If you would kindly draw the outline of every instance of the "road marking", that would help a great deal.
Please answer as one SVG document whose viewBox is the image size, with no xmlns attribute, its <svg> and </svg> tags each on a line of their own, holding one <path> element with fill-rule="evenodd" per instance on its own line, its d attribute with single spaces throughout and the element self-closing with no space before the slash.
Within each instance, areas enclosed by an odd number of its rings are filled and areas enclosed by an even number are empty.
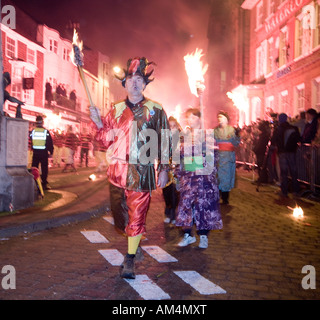
<svg viewBox="0 0 320 320">
<path fill-rule="evenodd" d="M 176 262 L 179 261 L 168 253 L 158 246 L 142 246 L 143 251 L 144 250 L 152 257 L 160 263 L 172 262 Z"/>
<path fill-rule="evenodd" d="M 205 278 L 195 271 L 174 271 L 174 273 L 178 276 L 185 282 L 191 286 L 201 294 L 203 295 L 222 294 L 226 294 L 226 291 L 220 287 Z"/>
<path fill-rule="evenodd" d="M 145 300 L 158 300 L 171 299 L 171 297 L 159 287 L 146 275 L 136 275 L 136 279 L 125 279 L 126 282 L 129 283 L 132 288 Z"/>
<path fill-rule="evenodd" d="M 111 216 L 106 216 L 104 217 L 102 218 L 111 224 L 114 225 L 114 218 Z"/>
<path fill-rule="evenodd" d="M 98 251 L 111 265 L 116 266 L 120 266 L 122 263 L 124 259 L 124 256 L 116 249 L 105 249 L 101 250 L 98 250 Z"/>
<path fill-rule="evenodd" d="M 88 231 L 84 230 L 86 231 L 81 231 L 82 234 L 92 243 L 109 243 L 109 242 L 100 232 L 96 231 Z"/>
</svg>

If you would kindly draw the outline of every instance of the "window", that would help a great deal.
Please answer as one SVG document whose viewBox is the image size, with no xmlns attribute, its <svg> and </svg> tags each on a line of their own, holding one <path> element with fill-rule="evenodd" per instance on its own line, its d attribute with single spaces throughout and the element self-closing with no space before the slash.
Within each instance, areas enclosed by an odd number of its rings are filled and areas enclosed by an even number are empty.
<svg viewBox="0 0 320 320">
<path fill-rule="evenodd" d="M 304 83 L 299 85 L 298 85 L 295 87 L 294 112 L 295 115 L 300 113 L 300 112 L 305 110 L 305 87 Z"/>
<path fill-rule="evenodd" d="M 12 38 L 7 37 L 6 46 L 6 55 L 11 58 L 15 58 L 16 54 L 15 52 L 16 50 L 16 44 L 15 40 L 11 39 Z"/>
<path fill-rule="evenodd" d="M 14 66 L 13 69 L 12 78 L 16 81 L 21 81 L 22 79 L 23 74 L 23 70 L 22 67 L 20 67 Z"/>
<path fill-rule="evenodd" d="M 58 52 L 58 42 L 56 40 L 50 39 L 49 42 L 49 51 L 54 52 L 56 55 Z"/>
<path fill-rule="evenodd" d="M 258 29 L 262 27 L 263 25 L 263 1 L 261 1 L 257 4 L 256 11 L 256 29 Z"/>
<path fill-rule="evenodd" d="M 270 15 L 275 13 L 275 0 L 268 0 L 268 16 L 270 16 Z"/>
<path fill-rule="evenodd" d="M 289 54 L 288 35 L 288 31 L 287 27 L 283 27 L 285 28 L 281 29 L 279 41 L 279 67 L 283 66 L 283 65 L 287 64 L 287 63 L 289 59 Z"/>
<path fill-rule="evenodd" d="M 11 95 L 16 98 L 20 100 L 22 100 L 22 84 L 20 83 L 12 83 L 11 86 Z"/>
<path fill-rule="evenodd" d="M 287 114 L 288 115 L 289 115 L 288 110 L 289 112 L 288 107 L 288 91 L 286 90 L 280 93 L 280 107 L 278 111 L 280 112 L 278 113 L 282 113 L 282 112 Z"/>
<path fill-rule="evenodd" d="M 315 24 L 314 41 L 314 47 L 316 47 L 320 45 L 320 3 L 319 0 L 316 4 L 315 13 Z"/>
<path fill-rule="evenodd" d="M 64 48 L 63 51 L 63 60 L 68 61 L 70 56 L 70 50 L 69 50 L 66 48 Z"/>
<path fill-rule="evenodd" d="M 270 38 L 267 43 L 267 74 L 272 73 L 274 64 L 274 49 L 273 38 Z"/>
<path fill-rule="evenodd" d="M 35 65 L 36 64 L 35 61 L 35 51 L 31 49 L 27 48 L 27 62 L 28 62 Z"/>
<path fill-rule="evenodd" d="M 314 32 L 314 28 L 312 26 L 312 21 L 311 17 L 312 17 L 311 11 L 314 11 L 314 7 L 308 6 L 305 10 L 305 7 L 300 14 L 296 17 L 295 36 L 295 58 L 311 53 L 312 47 L 312 40 Z"/>
<path fill-rule="evenodd" d="M 256 49 L 256 79 L 260 78 L 263 74 L 262 65 L 263 61 L 262 54 L 262 48 L 261 46 Z"/>
<path fill-rule="evenodd" d="M 277 111 L 274 109 L 275 104 L 274 103 L 274 96 L 270 96 L 266 98 L 266 113 L 269 115 L 271 115 L 269 114 Z"/>
<path fill-rule="evenodd" d="M 316 109 L 319 113 L 320 111 L 320 76 L 313 80 L 312 87 L 312 108 Z"/>
</svg>

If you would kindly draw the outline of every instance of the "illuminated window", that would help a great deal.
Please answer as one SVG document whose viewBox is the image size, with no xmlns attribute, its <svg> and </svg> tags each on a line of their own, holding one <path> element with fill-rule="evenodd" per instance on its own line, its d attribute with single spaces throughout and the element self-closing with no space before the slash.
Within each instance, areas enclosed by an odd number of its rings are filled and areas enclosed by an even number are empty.
<svg viewBox="0 0 320 320">
<path fill-rule="evenodd" d="M 279 67 L 280 67 L 284 65 L 288 62 L 289 55 L 288 36 L 288 29 L 287 27 L 283 27 L 285 28 L 281 29 L 279 41 Z"/>
<path fill-rule="evenodd" d="M 273 38 L 270 38 L 267 43 L 267 74 L 271 73 L 273 71 L 274 57 L 274 49 Z"/>
<path fill-rule="evenodd" d="M 279 102 L 280 106 L 278 112 L 281 113 L 283 112 L 284 113 L 288 114 L 288 91 L 286 90 L 280 93 L 280 100 Z"/>
<path fill-rule="evenodd" d="M 35 61 L 35 51 L 31 49 L 27 48 L 27 62 L 31 63 L 32 64 L 36 64 Z"/>
<path fill-rule="evenodd" d="M 261 46 L 256 49 L 256 79 L 258 79 L 263 76 L 263 53 L 262 48 Z"/>
<path fill-rule="evenodd" d="M 266 112 L 269 114 L 277 111 L 276 109 L 275 111 L 274 96 L 270 96 L 266 98 Z"/>
<path fill-rule="evenodd" d="M 314 7 L 309 5 L 303 8 L 300 14 L 296 17 L 295 32 L 295 58 L 302 56 L 300 55 L 305 55 L 310 54 L 313 46 L 312 41 L 314 33 L 314 14 L 315 12 Z"/>
<path fill-rule="evenodd" d="M 7 36 L 6 47 L 6 55 L 11 58 L 15 58 L 16 55 L 15 51 L 16 53 L 16 41 L 8 37 Z"/>
<path fill-rule="evenodd" d="M 320 76 L 313 80 L 312 85 L 312 108 L 316 109 L 319 113 L 320 111 Z"/>
<path fill-rule="evenodd" d="M 262 27 L 263 25 L 263 1 L 261 1 L 257 4 L 256 11 L 256 29 L 258 29 Z"/>
<path fill-rule="evenodd" d="M 305 110 L 305 86 L 303 82 L 302 84 L 298 85 L 295 87 L 294 98 L 294 111 L 295 115 L 300 113 L 300 112 Z"/>
<path fill-rule="evenodd" d="M 314 41 L 314 47 L 316 47 L 320 45 L 320 3 L 318 3 L 320 2 L 316 3 L 315 12 L 315 24 Z"/>
<path fill-rule="evenodd" d="M 54 52 L 56 55 L 58 52 L 58 42 L 56 40 L 50 39 L 49 42 L 49 51 Z"/>
</svg>

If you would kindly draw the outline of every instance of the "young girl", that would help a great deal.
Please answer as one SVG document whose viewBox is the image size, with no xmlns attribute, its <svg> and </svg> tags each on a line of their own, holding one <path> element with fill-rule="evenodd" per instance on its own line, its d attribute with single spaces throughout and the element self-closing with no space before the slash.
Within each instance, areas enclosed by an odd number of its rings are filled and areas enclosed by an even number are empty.
<svg viewBox="0 0 320 320">
<path fill-rule="evenodd" d="M 177 245 L 183 247 L 196 242 L 196 237 L 192 235 L 192 228 L 195 223 L 197 233 L 200 237 L 199 248 L 208 248 L 208 234 L 210 230 L 222 229 L 223 225 L 219 205 L 219 191 L 217 181 L 217 172 L 216 165 L 218 152 L 214 152 L 214 163 L 208 163 L 204 160 L 203 164 L 198 160 L 205 159 L 209 159 L 206 154 L 206 143 L 212 148 L 213 142 L 207 141 L 201 143 L 201 134 L 200 130 L 195 130 L 201 128 L 201 114 L 199 109 L 187 109 L 186 118 L 190 130 L 184 133 L 184 143 L 181 144 L 181 161 L 176 171 L 180 184 L 180 198 L 176 220 L 176 226 L 181 226 L 184 232 L 184 237 Z M 214 168 L 205 173 L 200 170 L 209 166 L 209 165 Z M 192 141 L 192 149 L 186 145 L 186 141 Z"/>
</svg>

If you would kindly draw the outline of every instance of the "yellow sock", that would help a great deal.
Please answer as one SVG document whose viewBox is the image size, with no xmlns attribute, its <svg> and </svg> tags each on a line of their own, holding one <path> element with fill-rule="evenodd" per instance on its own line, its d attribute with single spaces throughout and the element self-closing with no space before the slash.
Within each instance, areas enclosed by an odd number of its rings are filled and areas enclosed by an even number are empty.
<svg viewBox="0 0 320 320">
<path fill-rule="evenodd" d="M 128 237 L 128 254 L 136 254 L 137 249 L 139 245 L 142 235 L 141 233 L 140 235 L 133 237 Z"/>
</svg>

